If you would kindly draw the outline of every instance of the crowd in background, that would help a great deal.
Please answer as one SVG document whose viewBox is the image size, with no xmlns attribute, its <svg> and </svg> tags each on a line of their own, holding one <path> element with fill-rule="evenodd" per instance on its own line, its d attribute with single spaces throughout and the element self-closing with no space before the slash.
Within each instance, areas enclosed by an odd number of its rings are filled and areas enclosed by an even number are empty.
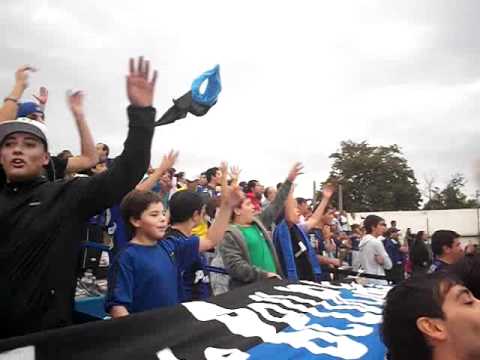
<svg viewBox="0 0 480 360">
<path fill-rule="evenodd" d="M 429 238 L 425 230 L 413 234 L 410 228 L 403 233 L 394 220 L 389 227 L 381 217 L 371 214 L 358 223 L 352 223 L 345 211 L 331 207 L 330 201 L 335 192 L 334 184 L 325 184 L 317 199 L 295 197 L 295 184 L 303 172 L 302 163 L 295 163 L 277 185 L 264 186 L 258 179 L 242 179 L 240 167 L 228 167 L 226 163 L 210 167 L 199 175 L 175 168 L 179 153 L 173 151 L 165 155 L 158 166 L 149 165 L 155 110 L 152 106 L 156 74 L 151 76 L 149 63 L 140 58 L 136 64 L 132 59 L 127 80 L 127 95 L 131 104 L 128 109 L 130 124 L 124 151 L 116 159 L 111 156 L 108 144 L 96 143 L 88 127 L 81 92 L 67 93 L 67 101 L 79 131 L 81 155 L 74 155 L 68 148 L 55 155 L 47 153 L 53 138 L 48 136 L 48 90 L 42 87 L 35 101 L 20 101 L 32 68 L 22 67 L 16 73 L 16 84 L 0 109 L 0 135 L 2 171 L 0 175 L 0 225 L 2 229 L 0 254 L 2 302 L 3 337 L 67 325 L 71 322 L 71 304 L 77 279 L 84 274 L 72 264 L 78 263 L 81 245 L 87 242 L 105 245 L 102 264 L 109 264 L 105 309 L 113 318 L 211 296 L 258 281 L 277 279 L 318 281 L 339 280 L 344 270 L 371 284 L 399 284 L 406 278 L 416 279 L 417 275 L 446 272 L 457 263 L 462 262 L 465 253 L 473 255 L 476 251 L 475 246 L 462 247 L 459 234 L 449 230 L 438 230 Z M 430 281 L 433 289 L 446 282 L 442 279 Z M 392 340 L 385 328 L 387 346 Z M 461 283 L 450 280 L 452 286 Z"/>
</svg>

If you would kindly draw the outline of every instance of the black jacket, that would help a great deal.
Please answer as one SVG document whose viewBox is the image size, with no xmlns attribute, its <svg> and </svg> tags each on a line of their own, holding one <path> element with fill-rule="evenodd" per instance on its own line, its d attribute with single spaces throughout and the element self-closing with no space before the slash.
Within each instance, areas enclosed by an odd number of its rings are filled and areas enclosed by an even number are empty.
<svg viewBox="0 0 480 360">
<path fill-rule="evenodd" d="M 155 108 L 137 108 L 130 106 L 128 110 L 129 122 L 129 131 L 122 154 L 115 160 L 111 168 L 104 173 L 88 178 L 79 178 L 50 182 L 43 178 L 37 178 L 28 182 L 7 184 L 0 192 L 0 338 L 68 325 L 71 321 L 75 284 L 75 272 L 81 237 L 81 230 L 87 220 L 91 217 L 121 200 L 123 196 L 136 186 L 146 171 L 149 163 L 155 116 Z"/>
<path fill-rule="evenodd" d="M 413 243 L 412 248 L 410 251 L 410 256 L 414 271 L 420 271 L 422 270 L 427 271 L 431 264 L 431 256 L 427 246 L 423 240 L 414 240 Z"/>
</svg>

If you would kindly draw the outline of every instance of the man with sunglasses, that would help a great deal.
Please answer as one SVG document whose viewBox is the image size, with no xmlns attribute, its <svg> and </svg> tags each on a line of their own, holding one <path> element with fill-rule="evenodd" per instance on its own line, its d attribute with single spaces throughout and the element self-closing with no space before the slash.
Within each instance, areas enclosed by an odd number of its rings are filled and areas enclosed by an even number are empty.
<svg viewBox="0 0 480 360">
<path fill-rule="evenodd" d="M 384 219 L 376 215 L 368 215 L 364 221 L 364 226 L 366 234 L 359 243 L 359 257 L 362 270 L 367 274 L 385 276 L 385 270 L 390 270 L 392 267 L 392 262 L 386 251 L 381 238 L 384 234 L 386 229 L 386 224 Z M 387 284 L 387 280 L 368 279 L 369 283 L 376 284 Z"/>
</svg>

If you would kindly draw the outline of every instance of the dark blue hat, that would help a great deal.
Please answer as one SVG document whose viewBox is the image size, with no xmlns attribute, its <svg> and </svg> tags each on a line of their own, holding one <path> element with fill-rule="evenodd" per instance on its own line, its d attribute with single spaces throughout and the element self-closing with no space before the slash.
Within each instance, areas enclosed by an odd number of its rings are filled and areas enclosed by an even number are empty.
<svg viewBox="0 0 480 360">
<path fill-rule="evenodd" d="M 17 114 L 17 118 L 26 117 L 31 114 L 37 112 L 42 114 L 43 115 L 44 113 L 40 105 L 34 102 L 26 102 L 22 103 L 19 103 Z"/>
</svg>

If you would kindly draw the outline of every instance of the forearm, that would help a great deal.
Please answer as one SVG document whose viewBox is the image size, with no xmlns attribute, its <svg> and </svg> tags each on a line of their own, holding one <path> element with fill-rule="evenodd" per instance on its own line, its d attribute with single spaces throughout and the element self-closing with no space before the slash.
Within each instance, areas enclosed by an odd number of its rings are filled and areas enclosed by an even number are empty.
<svg viewBox="0 0 480 360">
<path fill-rule="evenodd" d="M 206 237 L 200 244 L 200 251 L 208 250 L 220 244 L 224 237 L 227 228 L 229 224 L 232 211 L 230 207 L 222 204 L 219 209 L 214 222 L 209 229 Z"/>
<path fill-rule="evenodd" d="M 324 196 L 321 201 L 319 205 L 315 211 L 306 223 L 306 224 L 308 226 L 308 230 L 318 225 L 324 214 L 330 200 L 331 199 Z"/>
<path fill-rule="evenodd" d="M 93 137 L 83 113 L 74 113 L 75 121 L 76 121 L 77 127 L 79 133 L 81 146 L 81 155 L 87 158 L 92 160 L 93 166 L 98 162 L 98 158 Z"/>
<path fill-rule="evenodd" d="M 151 191 L 160 179 L 161 175 L 156 171 L 146 179 L 138 184 L 136 187 L 136 190 L 143 191 Z"/>
<path fill-rule="evenodd" d="M 3 103 L 3 105 L 0 109 L 0 122 L 11 120 L 15 120 L 17 116 L 18 104 L 17 102 L 8 100 Z M 24 91 L 24 87 L 18 84 L 16 84 L 10 93 L 7 97 L 13 99 L 19 100 L 22 96 Z"/>
<path fill-rule="evenodd" d="M 101 210 L 119 202 L 125 194 L 134 189 L 146 171 L 150 160 L 150 155 L 151 143 L 153 135 L 155 114 L 155 109 L 151 107 L 143 108 L 138 108 L 130 106 L 128 109 L 129 119 L 129 130 L 127 138 L 124 144 L 124 149 L 121 155 L 115 159 L 111 168 L 103 173 L 87 179 L 86 185 L 77 196 L 81 196 L 81 208 L 89 214 L 93 215 L 97 213 Z"/>
<path fill-rule="evenodd" d="M 86 121 L 83 113 L 73 113 L 76 122 L 77 128 L 79 134 L 81 147 L 81 155 L 76 157 L 70 158 L 67 164 L 67 173 L 73 173 L 94 167 L 98 162 L 98 157 L 95 146 L 93 137 Z"/>
</svg>

